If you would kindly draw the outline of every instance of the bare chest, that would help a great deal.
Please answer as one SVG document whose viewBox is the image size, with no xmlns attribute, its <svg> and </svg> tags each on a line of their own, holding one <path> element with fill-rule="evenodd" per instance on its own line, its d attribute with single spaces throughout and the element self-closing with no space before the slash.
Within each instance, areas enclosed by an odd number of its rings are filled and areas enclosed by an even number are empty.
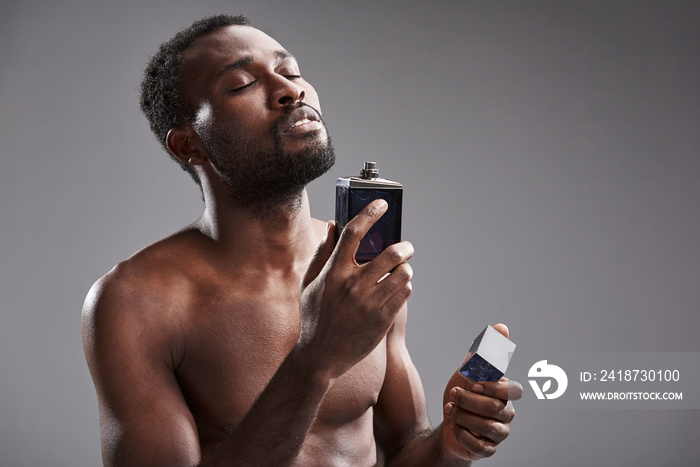
<svg viewBox="0 0 700 467">
<path fill-rule="evenodd" d="M 182 360 L 175 371 L 178 381 L 199 429 L 201 445 L 216 444 L 225 434 L 226 430 L 235 426 L 250 408 L 297 341 L 299 334 L 298 288 L 292 285 L 272 283 L 265 287 L 261 287 L 254 293 L 203 293 L 192 310 L 188 310 L 188 323 Z M 333 427 L 349 423 L 361 417 L 375 404 L 384 379 L 386 367 L 386 349 L 383 341 L 368 357 L 335 382 L 320 409 L 317 425 Z"/>
</svg>

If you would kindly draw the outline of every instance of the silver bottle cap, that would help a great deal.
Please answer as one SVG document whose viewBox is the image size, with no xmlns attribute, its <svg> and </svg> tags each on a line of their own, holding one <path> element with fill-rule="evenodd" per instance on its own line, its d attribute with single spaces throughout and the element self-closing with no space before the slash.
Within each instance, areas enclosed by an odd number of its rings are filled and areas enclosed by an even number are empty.
<svg viewBox="0 0 700 467">
<path fill-rule="evenodd" d="M 361 178 L 366 179 L 375 179 L 379 178 L 379 171 L 377 168 L 377 162 L 364 161 L 364 168 L 360 172 Z"/>
</svg>

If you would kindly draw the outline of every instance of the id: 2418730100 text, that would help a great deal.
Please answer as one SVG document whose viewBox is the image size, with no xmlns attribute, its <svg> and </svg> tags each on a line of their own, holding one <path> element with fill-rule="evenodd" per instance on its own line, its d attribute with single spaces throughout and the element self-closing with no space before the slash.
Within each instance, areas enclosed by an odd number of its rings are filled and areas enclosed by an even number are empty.
<svg viewBox="0 0 700 467">
<path fill-rule="evenodd" d="M 616 370 L 601 370 L 597 372 L 580 371 L 580 382 L 598 381 L 603 382 L 670 382 L 678 382 L 680 379 L 680 373 L 678 369 L 670 370 L 625 370 L 620 369 Z"/>
</svg>

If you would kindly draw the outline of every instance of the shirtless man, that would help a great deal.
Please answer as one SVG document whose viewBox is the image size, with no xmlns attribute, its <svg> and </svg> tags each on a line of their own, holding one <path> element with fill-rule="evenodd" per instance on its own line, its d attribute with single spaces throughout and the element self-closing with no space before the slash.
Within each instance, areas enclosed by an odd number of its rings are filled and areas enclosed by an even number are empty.
<svg viewBox="0 0 700 467">
<path fill-rule="evenodd" d="M 514 413 L 510 400 L 521 397 L 521 385 L 504 380 L 470 386 L 455 373 L 445 389 L 444 421 L 436 430 L 430 427 L 422 385 L 405 346 L 406 303 L 411 291 L 410 242 L 397 243 L 361 267 L 353 260 L 360 238 L 387 208 L 384 202 L 374 202 L 346 226 L 336 245 L 334 226 L 311 218 L 305 185 L 331 167 L 335 159 L 314 88 L 302 78 L 294 57 L 269 36 L 248 25 L 244 17 L 221 16 L 200 20 L 162 46 L 147 68 L 142 89 L 142 105 L 156 134 L 172 155 L 200 184 L 206 206 L 202 217 L 186 228 L 138 252 L 101 278 L 88 294 L 83 312 L 84 347 L 99 400 L 103 461 L 107 466 L 340 465 L 468 465 L 472 460 L 491 455 L 507 434 Z"/>
</svg>

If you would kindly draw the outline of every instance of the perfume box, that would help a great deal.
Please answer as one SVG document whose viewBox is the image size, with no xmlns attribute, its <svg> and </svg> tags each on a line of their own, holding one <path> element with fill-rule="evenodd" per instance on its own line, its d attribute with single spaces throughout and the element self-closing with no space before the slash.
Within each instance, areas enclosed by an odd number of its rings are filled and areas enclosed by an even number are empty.
<svg viewBox="0 0 700 467">
<path fill-rule="evenodd" d="M 505 373 L 515 349 L 516 344 L 511 341 L 491 326 L 487 326 L 474 340 L 460 368 L 459 372 L 465 377 L 473 382 L 486 381 L 498 381 Z"/>
</svg>

